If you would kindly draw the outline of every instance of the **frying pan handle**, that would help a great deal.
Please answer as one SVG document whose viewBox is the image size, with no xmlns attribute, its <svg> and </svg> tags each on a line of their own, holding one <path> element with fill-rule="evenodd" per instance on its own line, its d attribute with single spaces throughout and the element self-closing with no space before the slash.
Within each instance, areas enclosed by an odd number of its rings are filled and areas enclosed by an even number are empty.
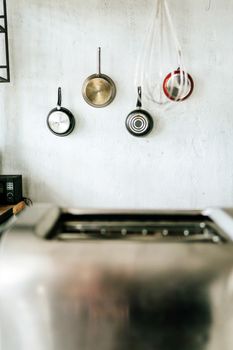
<svg viewBox="0 0 233 350">
<path fill-rule="evenodd" d="M 137 108 L 141 108 L 142 106 L 142 89 L 140 85 L 138 88 L 138 97 L 137 104 Z"/>
<path fill-rule="evenodd" d="M 61 87 L 59 87 L 58 90 L 58 96 L 57 109 L 60 110 L 61 109 L 62 101 L 62 94 Z"/>
<path fill-rule="evenodd" d="M 98 66 L 97 73 L 100 77 L 101 73 L 101 47 L 99 47 L 98 50 L 98 63 L 97 68 Z"/>
</svg>

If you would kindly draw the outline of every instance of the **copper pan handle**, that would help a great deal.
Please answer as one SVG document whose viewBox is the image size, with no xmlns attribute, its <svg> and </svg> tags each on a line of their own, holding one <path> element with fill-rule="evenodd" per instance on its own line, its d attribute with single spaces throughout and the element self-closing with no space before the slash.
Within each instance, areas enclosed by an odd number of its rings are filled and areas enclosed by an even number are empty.
<svg viewBox="0 0 233 350">
<path fill-rule="evenodd" d="M 99 47 L 98 50 L 97 66 L 98 68 L 97 69 L 98 73 L 97 73 L 100 77 L 101 73 L 101 47 Z"/>
</svg>

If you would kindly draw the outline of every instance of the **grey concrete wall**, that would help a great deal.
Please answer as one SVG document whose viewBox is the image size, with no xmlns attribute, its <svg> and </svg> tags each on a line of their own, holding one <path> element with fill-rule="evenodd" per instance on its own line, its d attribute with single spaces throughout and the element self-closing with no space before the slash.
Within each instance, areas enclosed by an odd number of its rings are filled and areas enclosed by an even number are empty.
<svg viewBox="0 0 233 350">
<path fill-rule="evenodd" d="M 25 193 L 35 201 L 47 201 L 67 205 L 86 207 L 177 208 L 214 206 L 218 205 L 233 206 L 233 93 L 232 89 L 233 73 L 232 67 L 233 57 L 233 24 L 232 20 L 233 0 L 212 0 L 210 11 L 206 11 L 209 0 L 169 0 L 179 36 L 185 52 L 186 64 L 196 83 L 196 89 L 191 99 L 166 112 L 159 113 L 153 104 L 147 102 L 145 106 L 154 116 L 158 129 L 145 139 L 134 138 L 126 132 L 124 124 L 126 116 L 135 106 L 135 94 L 134 79 L 136 59 L 155 0 L 8 0 L 10 47 L 12 83 L 0 86 L 0 152 L 2 173 L 22 173 L 25 180 Z M 103 70 L 115 80 L 118 90 L 117 98 L 107 109 L 98 110 L 89 107 L 82 99 L 81 88 L 83 80 L 96 70 L 96 48 L 100 45 L 103 49 Z M 46 127 L 46 117 L 50 109 L 55 106 L 58 85 L 63 87 L 64 105 L 73 111 L 77 119 L 77 127 L 71 137 L 59 138 L 52 135 Z"/>
</svg>

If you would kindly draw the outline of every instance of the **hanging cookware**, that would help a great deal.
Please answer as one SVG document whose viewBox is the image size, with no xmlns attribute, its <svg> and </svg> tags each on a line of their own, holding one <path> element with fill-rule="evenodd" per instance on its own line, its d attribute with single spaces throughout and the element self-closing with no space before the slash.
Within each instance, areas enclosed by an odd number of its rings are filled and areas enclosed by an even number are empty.
<svg viewBox="0 0 233 350">
<path fill-rule="evenodd" d="M 168 74 L 164 80 L 163 85 L 163 90 L 165 94 L 170 100 L 180 102 L 178 101 L 183 101 L 190 97 L 194 89 L 194 82 L 190 74 L 187 73 L 183 71 L 181 72 L 180 68 L 177 69 L 177 70 L 173 72 Z"/>
<path fill-rule="evenodd" d="M 127 116 L 126 123 L 126 127 L 127 129 L 133 136 L 140 137 L 148 135 L 152 130 L 154 125 L 153 119 L 150 114 L 146 111 L 142 109 L 142 88 L 138 86 L 138 94 L 137 109 L 133 111 Z"/>
<path fill-rule="evenodd" d="M 182 47 L 181 47 L 172 16 L 167 0 L 156 0 L 156 6 L 148 32 L 138 61 L 136 75 L 136 86 L 142 86 L 145 97 L 157 105 L 157 108 L 162 109 L 169 108 L 176 105 L 171 101 L 182 101 L 188 98 L 192 93 L 194 86 L 192 79 L 187 73 L 185 66 Z M 179 67 L 179 70 L 174 71 L 175 67 Z"/>
<path fill-rule="evenodd" d="M 102 108 L 108 106 L 114 99 L 116 95 L 116 88 L 115 84 L 112 79 L 108 76 L 101 73 L 101 49 L 99 46 L 98 51 L 98 70 L 97 74 L 94 74 L 88 77 L 84 82 L 82 91 L 83 97 L 86 102 L 93 107 L 98 108 Z"/>
<path fill-rule="evenodd" d="M 62 104 L 62 94 L 60 86 L 58 89 L 58 98 L 57 107 L 50 111 L 47 118 L 47 125 L 51 132 L 57 136 L 67 136 L 74 130 L 75 124 L 75 119 L 72 113 L 67 109 L 61 106 Z"/>
</svg>

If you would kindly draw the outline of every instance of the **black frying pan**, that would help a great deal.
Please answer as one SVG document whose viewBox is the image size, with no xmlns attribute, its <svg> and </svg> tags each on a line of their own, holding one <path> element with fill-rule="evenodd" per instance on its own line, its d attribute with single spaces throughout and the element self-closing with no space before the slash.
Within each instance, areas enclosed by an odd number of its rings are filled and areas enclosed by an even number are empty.
<svg viewBox="0 0 233 350">
<path fill-rule="evenodd" d="M 62 96 L 61 89 L 59 86 L 58 91 L 58 98 L 57 107 L 51 110 L 47 118 L 47 125 L 51 132 L 57 136 L 59 136 L 63 137 L 68 135 L 74 130 L 75 124 L 75 119 L 72 113 L 67 109 L 61 106 L 62 104 Z"/>
<path fill-rule="evenodd" d="M 148 135 L 152 130 L 154 125 L 153 119 L 150 114 L 146 111 L 142 109 L 142 88 L 138 86 L 138 94 L 137 109 L 133 111 L 127 116 L 126 123 L 126 127 L 127 129 L 133 136 L 140 137 Z"/>
</svg>

